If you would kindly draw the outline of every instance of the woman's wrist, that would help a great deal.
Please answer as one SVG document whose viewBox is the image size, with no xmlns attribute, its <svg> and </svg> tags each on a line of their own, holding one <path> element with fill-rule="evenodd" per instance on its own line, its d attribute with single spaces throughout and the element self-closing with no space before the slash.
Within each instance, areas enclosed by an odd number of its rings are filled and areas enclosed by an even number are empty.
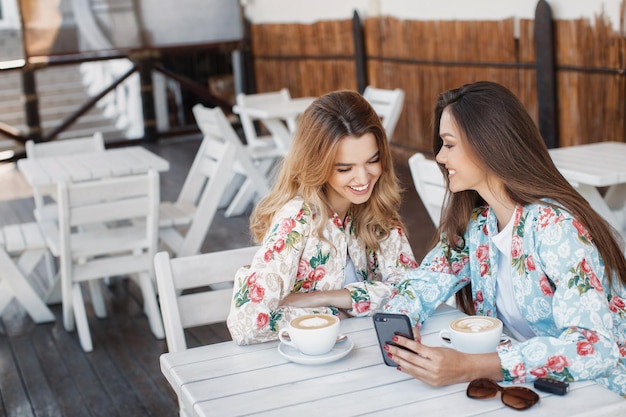
<svg viewBox="0 0 626 417">
<path fill-rule="evenodd" d="M 500 360 L 498 354 L 494 352 L 495 353 L 479 354 L 467 354 L 466 366 L 466 381 L 470 381 L 479 378 L 489 378 L 500 382 L 503 378 Z"/>
</svg>

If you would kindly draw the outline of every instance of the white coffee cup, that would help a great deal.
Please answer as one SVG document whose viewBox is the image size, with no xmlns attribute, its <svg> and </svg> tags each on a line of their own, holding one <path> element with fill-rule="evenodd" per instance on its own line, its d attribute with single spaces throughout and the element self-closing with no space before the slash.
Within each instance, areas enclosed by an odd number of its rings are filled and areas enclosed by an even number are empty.
<svg viewBox="0 0 626 417">
<path fill-rule="evenodd" d="M 288 328 L 284 328 L 279 331 L 279 338 L 282 343 L 294 347 L 304 354 L 311 355 L 322 355 L 328 353 L 334 346 L 337 340 L 340 328 L 340 321 L 338 317 L 328 314 L 307 314 L 292 319 Z"/>
<path fill-rule="evenodd" d="M 454 348 L 456 350 L 467 353 L 488 353 L 495 352 L 497 347 L 501 340 L 503 325 L 499 319 L 485 316 L 470 316 L 457 319 L 449 324 L 448 328 L 441 330 L 439 334 L 442 339 L 442 345 Z"/>
</svg>

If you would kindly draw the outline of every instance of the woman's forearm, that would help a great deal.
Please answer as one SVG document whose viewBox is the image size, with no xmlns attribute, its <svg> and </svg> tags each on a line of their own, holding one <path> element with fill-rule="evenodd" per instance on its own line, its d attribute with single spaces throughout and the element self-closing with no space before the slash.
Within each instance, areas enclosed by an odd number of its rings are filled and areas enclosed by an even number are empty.
<svg viewBox="0 0 626 417">
<path fill-rule="evenodd" d="M 307 293 L 293 293 L 284 298 L 281 303 L 281 306 L 288 306 L 304 308 L 326 307 L 331 306 L 342 309 L 348 309 L 352 307 L 352 301 L 350 293 L 347 289 L 340 289 L 342 290 L 319 291 Z"/>
</svg>

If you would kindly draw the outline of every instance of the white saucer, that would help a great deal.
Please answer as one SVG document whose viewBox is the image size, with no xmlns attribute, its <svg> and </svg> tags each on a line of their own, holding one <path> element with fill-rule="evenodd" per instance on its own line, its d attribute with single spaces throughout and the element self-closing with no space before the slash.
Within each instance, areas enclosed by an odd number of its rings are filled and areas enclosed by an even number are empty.
<svg viewBox="0 0 626 417">
<path fill-rule="evenodd" d="M 354 345 L 352 341 L 349 338 L 344 341 L 336 343 L 331 351 L 323 355 L 317 355 L 313 356 L 304 354 L 295 348 L 280 342 L 278 348 L 278 352 L 285 358 L 296 363 L 308 365 L 314 365 L 323 364 L 335 361 L 345 356 L 353 349 Z"/>
</svg>

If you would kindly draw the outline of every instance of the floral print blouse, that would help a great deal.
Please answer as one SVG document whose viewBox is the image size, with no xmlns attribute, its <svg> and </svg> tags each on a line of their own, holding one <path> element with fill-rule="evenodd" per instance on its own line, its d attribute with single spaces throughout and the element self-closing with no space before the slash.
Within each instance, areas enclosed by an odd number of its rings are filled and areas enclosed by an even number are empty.
<svg viewBox="0 0 626 417">
<path fill-rule="evenodd" d="M 518 309 L 536 336 L 518 344 L 500 347 L 498 351 L 505 381 L 524 383 L 544 376 L 566 381 L 594 380 L 622 395 L 626 395 L 626 290 L 616 277 L 612 288 L 608 287 L 602 259 L 584 227 L 567 212 L 542 203 L 516 208 L 511 249 L 511 280 Z M 407 314 L 414 325 L 423 323 L 438 305 L 470 282 L 476 314 L 497 317 L 496 286 L 498 251 L 489 237 L 498 234 L 496 214 L 486 206 L 474 211 L 465 235 L 465 248 L 460 251 L 452 251 L 449 259 L 443 256 L 447 247 L 445 238 L 427 255 L 419 268 L 407 274 L 407 280 L 399 284 L 390 302 L 382 310 Z"/>
<path fill-rule="evenodd" d="M 352 297 L 352 307 L 348 314 L 356 316 L 363 316 L 372 314 L 386 304 L 394 287 L 404 276 L 406 270 L 417 266 L 408 240 L 400 228 L 392 230 L 389 236 L 381 241 L 379 251 L 368 250 L 360 240 L 355 237 L 349 212 L 343 224 L 336 213 L 328 221 L 323 232 L 324 240 L 315 236 L 311 210 L 301 197 L 293 199 L 274 215 L 273 224 L 249 266 L 242 267 L 235 276 L 232 305 L 227 324 L 233 340 L 238 344 L 248 344 L 275 340 L 280 329 L 287 326 L 292 318 L 310 312 L 339 314 L 335 307 L 301 308 L 278 305 L 289 293 L 334 290 L 344 288 L 344 271 L 348 254 L 354 265 L 359 281 L 345 285 Z"/>
</svg>

